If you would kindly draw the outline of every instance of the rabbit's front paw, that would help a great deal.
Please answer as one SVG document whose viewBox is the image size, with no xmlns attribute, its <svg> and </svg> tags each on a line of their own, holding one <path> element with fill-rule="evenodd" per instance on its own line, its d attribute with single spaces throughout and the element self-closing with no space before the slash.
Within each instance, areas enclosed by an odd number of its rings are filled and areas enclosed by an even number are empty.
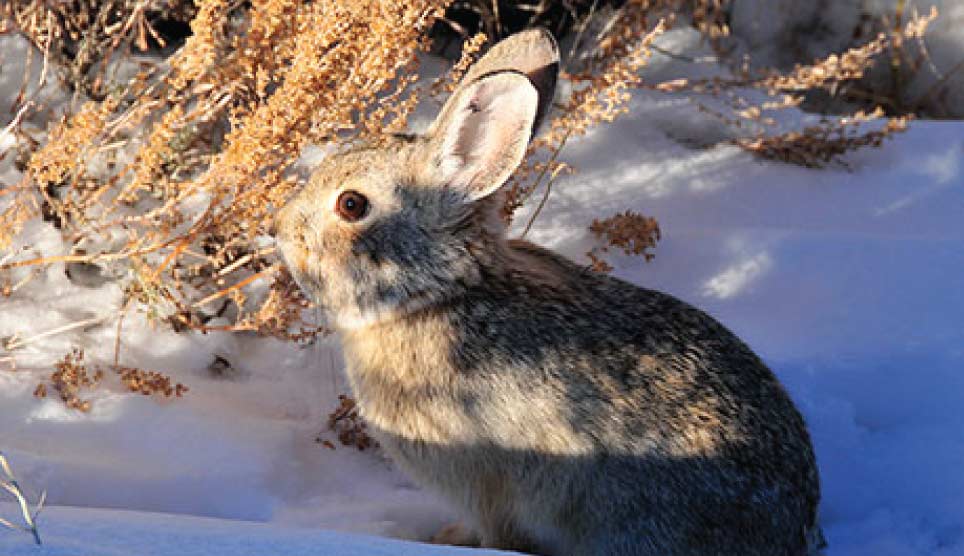
<svg viewBox="0 0 964 556">
<path fill-rule="evenodd" d="M 431 537 L 430 541 L 434 544 L 469 547 L 479 547 L 481 543 L 481 539 L 479 535 L 470 528 L 460 522 L 445 526 L 441 530 Z"/>
</svg>

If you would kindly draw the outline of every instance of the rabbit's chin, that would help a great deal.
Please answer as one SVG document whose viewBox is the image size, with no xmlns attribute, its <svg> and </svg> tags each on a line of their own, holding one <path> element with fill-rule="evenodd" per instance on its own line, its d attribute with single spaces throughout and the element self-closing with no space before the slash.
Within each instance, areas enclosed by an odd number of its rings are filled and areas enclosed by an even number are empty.
<svg viewBox="0 0 964 556">
<path fill-rule="evenodd" d="M 346 307 L 332 308 L 327 309 L 329 317 L 336 328 L 346 330 L 356 330 L 379 324 L 402 319 L 412 314 L 446 302 L 446 298 L 437 291 L 428 290 L 423 292 L 409 294 L 403 299 L 379 299 L 378 301 L 366 303 L 364 307 L 354 305 Z"/>
<path fill-rule="evenodd" d="M 396 320 L 417 309 L 406 310 L 400 305 L 391 306 L 387 305 L 385 306 L 362 310 L 343 310 L 329 315 L 335 327 L 344 330 L 356 330 L 391 321 Z"/>
<path fill-rule="evenodd" d="M 406 292 L 405 297 L 377 296 L 363 289 L 351 287 L 340 289 L 336 285 L 345 283 L 336 280 L 332 283 L 321 276 L 309 277 L 301 272 L 292 270 L 291 274 L 303 292 L 319 307 L 323 310 L 330 325 L 337 329 L 348 330 L 355 330 L 404 318 L 408 315 L 446 302 L 446 296 L 441 293 L 442 289 L 427 289 L 420 292 Z M 337 302 L 342 299 L 351 299 L 355 302 L 344 303 Z"/>
</svg>

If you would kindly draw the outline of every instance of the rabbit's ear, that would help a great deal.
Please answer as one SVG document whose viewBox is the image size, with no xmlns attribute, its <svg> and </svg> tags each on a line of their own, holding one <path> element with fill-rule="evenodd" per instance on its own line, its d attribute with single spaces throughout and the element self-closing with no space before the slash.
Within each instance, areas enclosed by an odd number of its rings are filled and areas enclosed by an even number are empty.
<svg viewBox="0 0 964 556">
<path fill-rule="evenodd" d="M 504 71 L 482 77 L 456 91 L 449 99 L 429 131 L 427 161 L 437 181 L 447 186 L 464 190 L 470 200 L 480 199 L 499 189 L 523 159 L 537 114 L 539 99 L 538 91 L 524 74 L 508 71 Z"/>
<path fill-rule="evenodd" d="M 469 85 L 481 77 L 504 71 L 514 71 L 526 75 L 539 93 L 539 104 L 535 121 L 533 123 L 533 134 L 536 132 L 553 99 L 560 62 L 558 45 L 552 35 L 546 29 L 536 28 L 517 33 L 497 43 L 479 60 L 473 64 L 462 80 L 463 85 Z"/>
</svg>

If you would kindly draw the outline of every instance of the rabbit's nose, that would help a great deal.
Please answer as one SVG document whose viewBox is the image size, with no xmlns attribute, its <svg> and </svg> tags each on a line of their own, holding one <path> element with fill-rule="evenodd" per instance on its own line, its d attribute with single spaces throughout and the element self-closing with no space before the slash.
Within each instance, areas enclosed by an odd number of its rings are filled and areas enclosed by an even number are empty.
<svg viewBox="0 0 964 556">
<path fill-rule="evenodd" d="M 270 219 L 267 230 L 268 235 L 273 236 L 271 237 L 276 237 L 278 232 L 278 219 L 279 218 L 275 217 Z"/>
</svg>

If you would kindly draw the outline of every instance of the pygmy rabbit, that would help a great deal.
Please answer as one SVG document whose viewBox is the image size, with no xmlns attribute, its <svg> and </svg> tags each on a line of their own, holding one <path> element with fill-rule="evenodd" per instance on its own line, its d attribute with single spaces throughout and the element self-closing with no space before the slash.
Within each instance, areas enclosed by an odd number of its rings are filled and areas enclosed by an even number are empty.
<svg viewBox="0 0 964 556">
<path fill-rule="evenodd" d="M 341 335 L 351 385 L 365 420 L 394 461 L 422 485 L 439 492 L 464 513 L 485 546 L 550 555 L 646 556 L 801 556 L 817 553 L 820 536 L 816 522 L 819 482 L 813 451 L 803 419 L 773 374 L 745 344 L 709 315 L 671 296 L 591 272 L 537 245 L 506 239 L 499 190 L 523 158 L 530 139 L 552 100 L 559 60 L 555 41 L 544 31 L 530 30 L 501 41 L 472 67 L 425 134 L 392 136 L 384 143 L 328 157 L 313 173 L 306 187 L 278 214 L 278 240 L 290 270 L 308 296 L 325 308 Z"/>
</svg>

